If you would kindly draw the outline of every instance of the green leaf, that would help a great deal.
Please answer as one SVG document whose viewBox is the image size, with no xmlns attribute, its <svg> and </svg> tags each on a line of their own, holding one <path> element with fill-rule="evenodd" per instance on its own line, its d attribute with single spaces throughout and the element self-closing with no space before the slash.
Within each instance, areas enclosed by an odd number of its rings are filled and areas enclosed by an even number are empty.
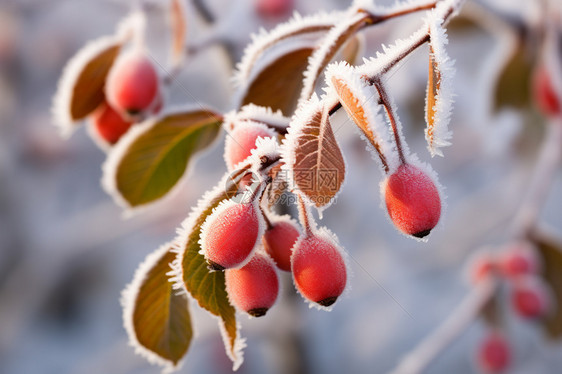
<svg viewBox="0 0 562 374">
<path fill-rule="evenodd" d="M 303 74 L 308 65 L 308 59 L 313 51 L 313 47 L 303 47 L 297 49 L 291 50 L 281 55 L 268 65 L 263 68 L 248 84 L 245 89 L 240 105 L 240 107 L 251 103 L 265 107 L 269 107 L 273 110 L 281 110 L 285 116 L 290 116 L 296 107 L 303 84 Z"/>
<path fill-rule="evenodd" d="M 165 196 L 178 182 L 185 173 L 190 160 L 195 154 L 211 145 L 218 135 L 222 121 L 222 116 L 209 110 L 193 110 L 169 114 L 129 131 L 110 153 L 104 167 L 104 177 L 103 184 L 107 191 L 126 206 L 133 207 L 153 202 Z"/>
<path fill-rule="evenodd" d="M 194 210 L 183 224 L 184 231 L 179 244 L 180 254 L 178 258 L 180 262 L 181 278 L 187 290 L 194 299 L 198 301 L 200 306 L 221 319 L 222 326 L 221 331 L 223 333 L 228 355 L 234 362 L 235 368 L 241 363 L 242 359 L 241 355 L 238 351 L 242 348 L 238 331 L 234 307 L 229 302 L 225 284 L 225 272 L 209 270 L 203 255 L 199 253 L 201 249 L 199 242 L 202 224 L 220 202 L 235 195 L 238 189 L 237 183 L 241 174 L 234 177 L 227 175 L 214 190 L 207 194 L 200 202 L 198 208 Z"/>
<path fill-rule="evenodd" d="M 530 91 L 530 85 L 532 68 L 534 63 L 533 58 L 533 53 L 529 49 L 528 43 L 523 41 L 519 41 L 509 56 L 501 70 L 495 86 L 493 108 L 496 113 L 504 107 L 513 107 L 521 109 L 528 108 L 531 102 Z"/>
<path fill-rule="evenodd" d="M 189 303 L 186 293 L 180 294 L 172 288 L 172 284 L 169 280 L 170 265 L 176 257 L 175 253 L 171 251 L 172 245 L 168 243 L 149 255 L 139 267 L 132 282 L 123 292 L 124 322 L 130 339 L 139 352 L 153 362 L 166 366 L 176 366 L 188 351 L 193 335 L 193 329 L 189 309 Z"/>
<path fill-rule="evenodd" d="M 540 233 L 533 233 L 532 238 L 533 242 L 537 245 L 539 254 L 542 256 L 542 262 L 544 266 L 543 275 L 546 282 L 551 287 L 554 300 L 552 313 L 545 317 L 541 322 L 547 336 L 553 339 L 558 339 L 562 338 L 562 244 L 550 236 Z"/>
</svg>

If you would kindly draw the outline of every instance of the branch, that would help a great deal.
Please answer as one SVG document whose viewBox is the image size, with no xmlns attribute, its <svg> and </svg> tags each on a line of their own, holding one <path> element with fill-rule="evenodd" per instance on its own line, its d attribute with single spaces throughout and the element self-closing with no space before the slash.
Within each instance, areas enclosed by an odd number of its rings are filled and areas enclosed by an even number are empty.
<svg viewBox="0 0 562 374">
<path fill-rule="evenodd" d="M 418 345 L 413 351 L 409 353 L 395 369 L 388 374 L 419 374 L 424 372 L 434 359 L 465 331 L 470 324 L 478 317 L 482 309 L 493 296 L 498 288 L 496 278 L 490 277 L 477 284 L 473 289 L 442 325 Z"/>
</svg>

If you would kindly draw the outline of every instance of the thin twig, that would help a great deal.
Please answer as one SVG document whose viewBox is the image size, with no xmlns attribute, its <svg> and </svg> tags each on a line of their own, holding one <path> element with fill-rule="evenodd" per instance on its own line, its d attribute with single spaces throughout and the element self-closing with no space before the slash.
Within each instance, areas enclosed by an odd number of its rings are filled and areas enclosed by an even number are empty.
<svg viewBox="0 0 562 374">
<path fill-rule="evenodd" d="M 411 352 L 410 352 L 390 374 L 418 374 L 423 373 L 435 358 L 448 347 L 457 338 L 463 333 L 466 329 L 478 316 L 483 308 L 496 292 L 497 288 L 497 281 L 494 277 L 490 277 L 477 284 L 461 303 L 450 315 L 443 324 L 424 340 Z"/>
<path fill-rule="evenodd" d="M 300 218 L 301 223 L 305 230 L 307 236 L 311 236 L 313 232 L 313 231 L 310 219 L 310 213 L 308 208 L 305 203 L 303 198 L 300 194 L 296 193 L 298 200 L 299 220 Z"/>
</svg>

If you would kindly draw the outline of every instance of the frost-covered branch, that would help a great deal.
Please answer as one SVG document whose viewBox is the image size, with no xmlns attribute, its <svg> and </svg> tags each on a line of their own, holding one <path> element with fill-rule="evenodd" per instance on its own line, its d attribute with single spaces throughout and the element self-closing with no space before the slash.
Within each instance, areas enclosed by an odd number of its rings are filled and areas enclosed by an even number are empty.
<svg viewBox="0 0 562 374">
<path fill-rule="evenodd" d="M 475 286 L 471 292 L 451 314 L 449 318 L 402 360 L 398 366 L 388 374 L 418 374 L 423 373 L 435 358 L 442 352 L 449 347 L 451 343 L 463 333 L 466 329 L 479 315 L 483 308 L 496 292 L 497 288 L 497 281 L 492 277 L 489 278 Z"/>
</svg>

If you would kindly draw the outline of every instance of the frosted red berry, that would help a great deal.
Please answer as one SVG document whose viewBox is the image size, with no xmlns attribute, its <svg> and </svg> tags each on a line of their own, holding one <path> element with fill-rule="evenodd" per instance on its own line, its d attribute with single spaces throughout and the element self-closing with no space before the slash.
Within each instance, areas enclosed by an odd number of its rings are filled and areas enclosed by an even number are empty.
<svg viewBox="0 0 562 374">
<path fill-rule="evenodd" d="M 132 124 L 133 123 L 125 119 L 108 104 L 104 101 L 100 106 L 90 117 L 96 133 L 106 142 L 110 144 L 114 144 L 128 131 Z"/>
<path fill-rule="evenodd" d="M 264 125 L 254 122 L 249 122 L 246 121 L 236 124 L 232 130 L 227 134 L 225 142 L 225 152 L 224 159 L 230 171 L 239 163 L 251 155 L 251 151 L 256 148 L 256 141 L 259 137 L 266 138 L 275 136 L 275 132 Z"/>
<path fill-rule="evenodd" d="M 259 15 L 263 17 L 280 17 L 285 16 L 290 14 L 294 8 L 294 0 L 256 0 L 256 9 Z"/>
<path fill-rule="evenodd" d="M 260 253 L 256 253 L 247 264 L 238 269 L 229 269 L 225 271 L 225 275 L 226 287 L 231 303 L 239 309 L 255 317 L 263 316 L 274 304 L 278 296 L 279 290 L 279 278 L 273 262 L 265 255 Z"/>
<path fill-rule="evenodd" d="M 526 243 L 517 243 L 509 246 L 500 258 L 500 268 L 503 275 L 509 278 L 516 278 L 525 275 L 534 274 L 539 271 L 540 265 L 537 255 L 533 247 Z"/>
<path fill-rule="evenodd" d="M 237 267 L 243 265 L 249 258 L 255 248 L 260 230 L 260 219 L 257 204 L 253 203 L 237 203 L 229 199 L 227 202 L 221 204 L 206 220 L 201 231 L 201 248 L 209 267 L 214 270 L 222 270 Z"/>
<path fill-rule="evenodd" d="M 550 74 L 548 72 L 545 66 L 540 65 L 535 71 L 532 78 L 532 88 L 534 100 L 537 106 L 542 113 L 547 116 L 556 116 L 561 114 L 561 101 L 553 87 Z"/>
<path fill-rule="evenodd" d="M 511 300 L 512 306 L 518 315 L 524 318 L 537 318 L 545 315 L 548 310 L 549 304 L 549 296 L 545 285 L 536 279 L 532 278 L 529 278 L 524 281 L 520 281 L 516 283 L 512 291 Z"/>
<path fill-rule="evenodd" d="M 138 114 L 149 108 L 158 95 L 159 89 L 159 81 L 157 72 L 154 65 L 151 60 L 145 53 L 136 50 L 126 52 L 116 60 L 109 73 L 107 78 L 105 90 L 107 98 L 110 104 L 119 111 L 133 115 Z"/>
<path fill-rule="evenodd" d="M 510 364 L 511 360 L 511 349 L 509 343 L 503 334 L 497 331 L 490 331 L 485 337 L 478 347 L 477 358 L 479 367 L 486 373 L 500 373 L 506 370 Z"/>
<path fill-rule="evenodd" d="M 278 268 L 285 271 L 291 271 L 291 261 L 292 249 L 300 234 L 300 232 L 296 224 L 288 219 L 284 220 L 277 220 L 277 222 L 272 222 L 272 228 L 267 229 L 262 239 L 266 251 L 272 258 L 275 262 Z"/>
<path fill-rule="evenodd" d="M 347 271 L 344 259 L 336 243 L 326 235 L 309 234 L 299 239 L 295 245 L 291 259 L 291 269 L 295 285 L 302 296 L 311 301 L 325 307 L 332 305 L 342 293 L 345 288 L 347 280 Z"/>
<path fill-rule="evenodd" d="M 391 175 L 387 179 L 383 184 L 382 188 L 387 209 L 390 217 L 395 226 L 401 231 L 406 234 L 421 238 L 427 236 L 430 232 L 437 224 L 440 218 L 441 212 L 441 200 L 437 186 L 427 173 L 419 168 L 409 164 L 403 164 Z"/>
<path fill-rule="evenodd" d="M 469 275 L 471 283 L 476 284 L 482 281 L 494 273 L 497 269 L 497 263 L 495 258 L 492 254 L 485 252 L 479 253 L 469 262 Z"/>
</svg>

